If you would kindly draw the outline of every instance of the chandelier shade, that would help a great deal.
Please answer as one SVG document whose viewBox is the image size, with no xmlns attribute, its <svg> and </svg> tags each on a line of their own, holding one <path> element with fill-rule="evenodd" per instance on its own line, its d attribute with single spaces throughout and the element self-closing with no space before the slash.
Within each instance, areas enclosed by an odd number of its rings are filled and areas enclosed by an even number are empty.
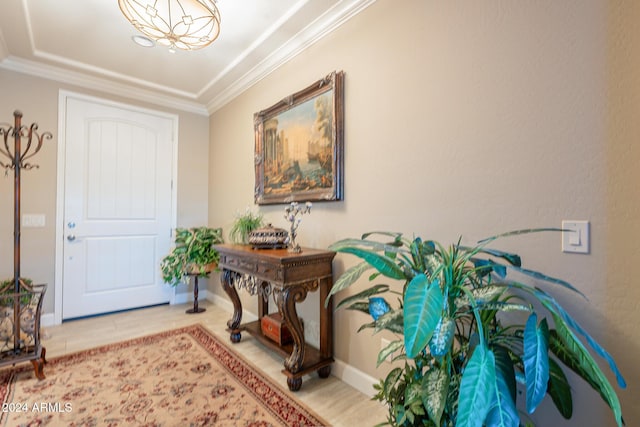
<svg viewBox="0 0 640 427">
<path fill-rule="evenodd" d="M 219 11 L 215 4 L 214 0 L 118 0 L 119 7 L 126 18 L 136 29 L 159 43 L 172 49 L 177 48 L 183 50 L 194 50 L 202 48 L 212 43 L 218 36 L 220 32 L 220 16 Z"/>
</svg>

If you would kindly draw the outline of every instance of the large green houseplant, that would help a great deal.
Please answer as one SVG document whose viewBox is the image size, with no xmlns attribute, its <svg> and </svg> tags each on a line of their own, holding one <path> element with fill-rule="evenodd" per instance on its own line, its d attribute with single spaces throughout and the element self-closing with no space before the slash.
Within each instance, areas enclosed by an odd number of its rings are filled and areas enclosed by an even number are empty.
<svg viewBox="0 0 640 427">
<path fill-rule="evenodd" d="M 165 256 L 161 262 L 161 271 L 165 282 L 175 286 L 184 282 L 184 279 L 187 274 L 197 274 L 203 277 L 216 267 L 219 260 L 219 254 L 212 245 L 224 242 L 221 228 L 196 227 L 192 228 L 176 228 L 175 245 L 169 254 Z"/>
<path fill-rule="evenodd" d="M 330 296 L 354 284 L 364 273 L 374 269 L 368 280 L 376 281 L 382 277 L 399 281 L 396 285 L 377 283 L 341 301 L 337 306 L 362 311 L 374 320 L 363 324 L 360 330 L 371 328 L 376 332 L 388 329 L 399 337 L 378 353 L 378 364 L 390 356 L 400 363 L 377 386 L 375 398 L 388 406 L 387 424 L 402 426 L 515 426 L 527 423 L 516 408 L 517 382 L 525 389 L 527 411 L 531 414 L 548 394 L 562 416 L 570 419 L 573 409 L 571 390 L 563 369 L 570 368 L 596 390 L 611 409 L 618 426 L 623 425 L 620 402 L 615 391 L 587 348 L 591 349 L 606 361 L 616 376 L 619 386 L 625 388 L 625 383 L 613 359 L 561 306 L 551 294 L 539 287 L 511 278 L 512 274 L 539 283 L 558 287 L 584 297 L 582 293 L 569 283 L 522 267 L 519 255 L 488 248 L 489 244 L 498 238 L 550 229 L 515 231 L 486 239 L 471 247 L 462 246 L 460 242 L 446 247 L 434 241 L 404 238 L 400 233 L 375 232 L 363 235 L 361 239 L 347 239 L 332 244 L 331 249 L 360 257 L 363 261 L 347 270 L 335 283 Z"/>
</svg>

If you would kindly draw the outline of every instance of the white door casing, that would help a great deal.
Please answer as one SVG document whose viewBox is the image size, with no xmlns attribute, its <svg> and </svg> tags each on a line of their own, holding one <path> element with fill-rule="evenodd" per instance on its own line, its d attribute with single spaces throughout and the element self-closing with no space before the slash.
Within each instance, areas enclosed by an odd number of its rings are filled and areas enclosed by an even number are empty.
<svg viewBox="0 0 640 427">
<path fill-rule="evenodd" d="M 177 117 L 165 114 L 67 93 L 60 93 L 61 133 L 58 168 L 58 230 L 57 264 L 55 321 L 162 303 L 170 301 L 173 290 L 162 282 L 159 266 L 160 260 L 169 251 L 172 241 L 171 231 L 175 226 L 175 195 L 172 189 L 176 165 L 176 147 Z"/>
</svg>

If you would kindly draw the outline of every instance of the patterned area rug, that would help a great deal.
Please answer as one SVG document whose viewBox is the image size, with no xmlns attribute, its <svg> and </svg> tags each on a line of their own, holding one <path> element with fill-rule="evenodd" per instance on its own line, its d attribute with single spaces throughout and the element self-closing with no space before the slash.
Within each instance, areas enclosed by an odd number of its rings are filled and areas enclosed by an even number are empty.
<svg viewBox="0 0 640 427">
<path fill-rule="evenodd" d="M 250 364 L 228 349 L 224 344 L 201 325 L 194 325 L 141 338 L 100 347 L 51 359 L 45 367 L 46 380 L 37 381 L 30 363 L 21 364 L 17 368 L 0 370 L 0 399 L 2 403 L 0 426 L 255 426 L 323 426 L 328 424 L 294 399 L 290 392 L 271 381 Z"/>
</svg>

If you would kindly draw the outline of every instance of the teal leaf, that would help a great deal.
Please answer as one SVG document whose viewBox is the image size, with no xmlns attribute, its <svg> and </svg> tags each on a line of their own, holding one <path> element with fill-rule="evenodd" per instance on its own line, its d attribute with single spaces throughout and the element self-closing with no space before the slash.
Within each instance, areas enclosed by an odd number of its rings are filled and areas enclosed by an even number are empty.
<svg viewBox="0 0 640 427">
<path fill-rule="evenodd" d="M 536 313 L 532 313 L 529 317 L 525 327 L 523 344 L 524 348 L 523 360 L 526 383 L 526 405 L 529 413 L 533 413 L 544 397 L 546 393 L 549 376 L 548 345 L 548 336 L 549 334 L 546 319 L 543 319 L 539 327 L 537 324 L 537 317 Z"/>
<path fill-rule="evenodd" d="M 495 391 L 496 376 L 494 355 L 484 344 L 480 344 L 475 349 L 470 359 L 465 368 L 460 385 L 458 403 L 458 412 L 456 424 L 457 427 L 482 427 L 489 411 Z"/>
<path fill-rule="evenodd" d="M 449 387 L 450 378 L 446 370 L 443 367 L 430 369 L 423 378 L 422 383 L 423 386 L 421 396 L 423 404 L 426 409 L 430 419 L 435 422 L 435 425 L 439 426 L 442 415 L 445 409 Z"/>
<path fill-rule="evenodd" d="M 510 381 L 516 382 L 513 378 L 513 366 L 511 366 L 511 372 L 503 372 L 499 367 L 496 353 L 496 376 L 495 391 L 491 408 L 487 416 L 486 425 L 494 427 L 518 427 L 520 422 L 519 415 L 511 392 Z"/>
<path fill-rule="evenodd" d="M 562 286 L 577 293 L 585 299 L 588 299 L 583 293 L 568 282 L 561 279 L 555 278 L 536 271 L 523 268 L 519 267 L 511 266 L 510 269 L 514 270 L 526 275 L 534 278 L 538 280 L 542 280 L 551 283 L 557 284 Z"/>
<path fill-rule="evenodd" d="M 405 293 L 404 308 L 404 338 L 407 357 L 414 358 L 424 349 L 431 338 L 433 332 L 441 317 L 443 308 L 444 298 L 437 279 L 430 283 L 424 274 L 419 274 L 408 285 Z"/>
<path fill-rule="evenodd" d="M 485 253 L 492 256 L 506 260 L 510 264 L 514 266 L 520 267 L 522 263 L 519 255 L 512 253 L 505 252 L 497 249 L 482 248 L 477 251 L 480 253 Z M 502 265 L 497 263 L 496 263 L 496 265 Z"/>
<path fill-rule="evenodd" d="M 572 409 L 573 411 L 571 389 L 567 379 L 562 369 L 555 360 L 549 358 L 549 372 L 550 372 L 548 388 L 547 392 L 551 397 L 556 407 L 562 416 L 566 419 L 570 419 L 572 416 Z"/>
<path fill-rule="evenodd" d="M 429 348 L 430 352 L 433 356 L 440 357 L 448 353 L 448 351 L 453 341 L 455 330 L 455 323 L 453 319 L 446 317 L 441 317 L 436 326 L 429 342 Z"/>
<path fill-rule="evenodd" d="M 507 271 L 505 265 L 499 264 L 491 260 L 479 258 L 471 258 L 477 273 L 479 276 L 483 277 L 491 273 L 491 272 L 495 272 L 500 278 L 506 277 Z"/>
</svg>

